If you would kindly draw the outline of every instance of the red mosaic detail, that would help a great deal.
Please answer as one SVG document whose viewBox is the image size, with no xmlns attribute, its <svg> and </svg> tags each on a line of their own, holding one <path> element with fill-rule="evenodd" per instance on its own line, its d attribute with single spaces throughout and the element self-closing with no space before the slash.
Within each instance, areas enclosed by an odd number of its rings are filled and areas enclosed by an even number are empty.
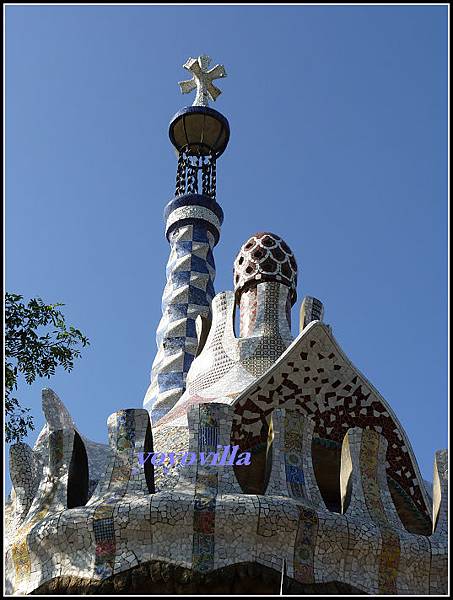
<svg viewBox="0 0 453 600">
<path fill-rule="evenodd" d="M 287 409 L 297 411 L 312 418 L 315 424 L 314 435 L 341 443 L 348 429 L 356 427 L 376 430 L 388 441 L 387 459 L 388 463 L 387 473 L 412 499 L 421 512 L 428 515 L 411 457 L 400 428 L 388 411 L 387 407 L 368 389 L 364 381 L 334 352 L 317 352 L 316 340 L 307 339 L 306 346 L 299 354 L 299 360 L 291 359 L 280 365 L 279 369 L 236 404 L 231 436 L 232 443 L 239 445 L 243 451 L 260 443 L 264 431 L 274 408 L 283 406 Z"/>
<path fill-rule="evenodd" d="M 280 236 L 267 232 L 260 232 L 251 237 L 241 248 L 234 264 L 234 287 L 238 298 L 243 291 L 264 281 L 275 281 L 288 286 L 291 290 L 291 304 L 295 303 L 297 296 L 296 292 L 297 280 L 297 264 L 293 253 Z"/>
</svg>

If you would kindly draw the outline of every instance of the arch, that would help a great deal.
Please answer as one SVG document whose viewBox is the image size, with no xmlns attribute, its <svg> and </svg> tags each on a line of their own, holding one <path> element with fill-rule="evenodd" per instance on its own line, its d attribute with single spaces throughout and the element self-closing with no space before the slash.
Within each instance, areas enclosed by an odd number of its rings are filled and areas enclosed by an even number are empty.
<svg viewBox="0 0 453 600">
<path fill-rule="evenodd" d="M 87 454 L 84 442 L 78 432 L 74 431 L 73 449 L 68 472 L 67 497 L 67 508 L 71 509 L 76 507 L 85 506 L 88 500 L 89 484 L 89 471 Z"/>
</svg>

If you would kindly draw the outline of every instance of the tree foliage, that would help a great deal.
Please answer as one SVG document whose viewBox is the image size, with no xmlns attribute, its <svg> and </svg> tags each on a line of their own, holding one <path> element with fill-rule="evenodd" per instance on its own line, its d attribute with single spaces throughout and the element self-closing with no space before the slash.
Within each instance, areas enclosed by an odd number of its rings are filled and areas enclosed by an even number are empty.
<svg viewBox="0 0 453 600">
<path fill-rule="evenodd" d="M 17 390 L 18 374 L 22 374 L 29 385 L 38 377 L 51 377 L 58 366 L 62 366 L 64 370 L 71 371 L 74 365 L 74 359 L 80 356 L 79 345 L 84 346 L 89 345 L 89 340 L 77 329 L 72 326 L 67 327 L 63 315 L 58 308 L 65 305 L 60 303 L 47 305 L 39 298 L 32 299 L 25 305 L 22 301 L 23 297 L 17 294 L 6 293 L 5 298 L 5 413 L 6 419 L 5 428 L 6 442 L 20 441 L 29 431 L 34 429 L 33 418 L 29 413 L 30 409 L 22 407 L 17 398 L 13 397 L 13 390 Z"/>
</svg>

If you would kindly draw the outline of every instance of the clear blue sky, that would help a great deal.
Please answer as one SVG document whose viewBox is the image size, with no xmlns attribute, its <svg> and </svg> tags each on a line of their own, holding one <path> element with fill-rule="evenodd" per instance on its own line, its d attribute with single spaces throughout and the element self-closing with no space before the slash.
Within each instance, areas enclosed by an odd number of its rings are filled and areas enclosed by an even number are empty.
<svg viewBox="0 0 453 600">
<path fill-rule="evenodd" d="M 232 139 L 218 166 L 218 199 L 226 214 L 221 239 L 215 253 L 217 268 L 216 291 L 232 288 L 232 263 L 241 244 L 255 231 L 270 230 L 284 237 L 296 255 L 299 266 L 298 302 L 292 313 L 296 324 L 303 295 L 315 295 L 325 303 L 325 320 L 349 357 L 387 399 L 408 433 L 424 477 L 432 481 L 434 451 L 447 443 L 447 10 L 443 6 L 11 6 L 6 8 L 6 290 L 52 302 L 63 301 L 66 318 L 90 337 L 91 344 L 70 374 L 63 372 L 28 387 L 22 381 L 17 396 L 33 412 L 37 428 L 28 440 L 32 445 L 43 424 L 40 388 L 51 386 L 66 404 L 82 433 L 95 441 L 107 441 L 106 419 L 119 408 L 141 407 L 155 350 L 155 331 L 159 320 L 168 249 L 161 212 L 174 193 L 176 159 L 168 138 L 168 123 L 173 114 L 194 99 L 180 94 L 177 82 L 187 77 L 182 65 L 188 57 L 206 53 L 226 67 L 228 78 L 218 83 L 224 92 L 214 106 L 229 118 Z"/>
</svg>

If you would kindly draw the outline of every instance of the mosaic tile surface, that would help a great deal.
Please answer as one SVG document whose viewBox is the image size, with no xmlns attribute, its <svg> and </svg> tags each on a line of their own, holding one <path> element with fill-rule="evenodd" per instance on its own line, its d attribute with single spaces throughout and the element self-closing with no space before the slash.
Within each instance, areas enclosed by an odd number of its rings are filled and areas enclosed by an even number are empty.
<svg viewBox="0 0 453 600">
<path fill-rule="evenodd" d="M 323 438 L 342 441 L 348 428 L 357 426 L 371 428 L 384 435 L 388 442 L 386 461 L 388 465 L 388 473 L 408 494 L 420 510 L 427 514 L 429 502 L 409 440 L 389 405 L 347 358 L 334 338 L 329 327 L 316 320 L 305 328 L 281 360 L 276 361 L 275 365 L 251 387 L 234 401 L 236 414 L 232 439 L 245 448 L 250 447 L 259 442 L 264 413 L 269 414 L 275 406 L 283 406 L 309 416 L 315 423 L 315 433 Z"/>
<path fill-rule="evenodd" d="M 196 329 L 196 320 L 198 316 L 209 318 L 211 314 L 211 304 L 214 294 L 215 263 L 212 250 L 218 238 L 212 231 L 212 226 L 219 233 L 221 220 L 210 208 L 196 204 L 199 195 L 185 195 L 185 206 L 175 206 L 167 215 L 167 232 L 170 245 L 170 254 L 167 266 L 167 281 L 162 300 L 162 317 L 157 330 L 156 339 L 158 351 L 152 366 L 151 382 L 144 401 L 144 407 L 150 412 L 154 423 L 171 409 L 185 390 L 187 375 L 196 353 L 198 343 Z M 220 210 L 216 202 L 208 198 L 209 202 Z"/>
<path fill-rule="evenodd" d="M 223 292 L 212 298 L 213 272 L 206 261 L 216 239 L 211 226 L 204 229 L 205 241 L 193 246 L 197 222 L 173 220 L 168 227 L 172 253 L 168 273 L 171 286 L 166 297 L 156 378 L 168 374 L 171 387 L 164 391 L 157 387 L 164 409 L 152 424 L 147 409 L 118 410 L 107 419 L 108 444 L 95 444 L 79 433 L 67 409 L 50 389 L 43 394 L 43 411 L 47 421 L 33 449 L 23 443 L 11 447 L 11 476 L 14 488 L 8 507 L 6 542 L 6 593 L 25 594 L 68 580 L 106 583 L 102 589 L 118 590 L 121 574 L 138 577 L 139 569 L 145 569 L 150 592 L 157 580 L 172 586 L 173 567 L 186 578 L 203 577 L 236 566 L 242 576 L 256 564 L 277 574 L 288 585 L 298 585 L 307 590 L 343 589 L 382 595 L 446 594 L 448 582 L 448 452 L 436 452 L 432 500 L 427 494 L 407 436 L 387 402 L 347 358 L 323 320 L 322 304 L 309 297 L 301 307 L 301 333 L 294 341 L 290 332 L 291 280 L 251 279 L 235 292 Z M 338 452 L 338 507 L 325 501 L 315 467 L 316 447 Z M 261 493 L 250 493 L 234 466 L 213 464 L 200 459 L 232 445 L 254 457 L 247 468 L 261 485 Z M 430 535 L 409 532 L 394 500 L 395 489 L 407 510 L 434 523 Z M 202 330 L 195 328 L 195 316 L 212 313 L 212 322 L 199 352 Z M 172 464 L 167 460 L 170 452 L 185 456 L 186 463 Z M 234 331 L 234 310 L 241 310 L 239 336 Z M 189 288 L 199 277 L 199 294 L 192 297 Z M 199 251 L 206 260 L 204 277 L 201 263 L 193 259 Z M 139 464 L 138 454 L 153 459 Z M 87 593 L 82 582 L 74 591 Z M 153 460 L 167 452 L 165 462 Z M 185 304 L 188 309 L 181 312 L 175 306 Z"/>
<path fill-rule="evenodd" d="M 292 410 L 278 408 L 273 416 L 274 437 L 269 485 L 264 495 L 243 494 L 235 478 L 234 469 L 193 463 L 168 491 L 162 476 L 160 491 L 153 487 L 154 474 L 137 468 L 133 453 L 150 451 L 154 448 L 148 412 L 141 409 L 118 410 L 108 421 L 109 440 L 112 456 L 93 494 L 86 505 L 71 509 L 66 508 L 66 491 L 71 486 L 69 468 L 74 446 L 74 429 L 67 427 L 51 431 L 47 464 L 29 511 L 7 547 L 7 592 L 28 593 L 54 578 L 74 575 L 94 580 L 108 580 L 117 574 L 156 560 L 187 568 L 194 572 L 208 573 L 222 567 L 251 561 L 280 572 L 284 567 L 287 578 L 303 584 L 314 585 L 337 581 L 372 594 L 410 594 L 445 593 L 447 566 L 447 456 L 444 450 L 436 455 L 434 486 L 434 531 L 430 537 L 407 533 L 402 525 L 388 490 L 385 461 L 388 443 L 381 433 L 358 427 L 348 429 L 343 440 L 341 475 L 343 506 L 341 514 L 326 509 L 316 485 L 311 455 L 315 421 Z M 184 451 L 211 452 L 230 441 L 235 417 L 234 405 L 212 402 L 191 407 L 188 413 L 188 436 L 180 437 Z"/>
</svg>

